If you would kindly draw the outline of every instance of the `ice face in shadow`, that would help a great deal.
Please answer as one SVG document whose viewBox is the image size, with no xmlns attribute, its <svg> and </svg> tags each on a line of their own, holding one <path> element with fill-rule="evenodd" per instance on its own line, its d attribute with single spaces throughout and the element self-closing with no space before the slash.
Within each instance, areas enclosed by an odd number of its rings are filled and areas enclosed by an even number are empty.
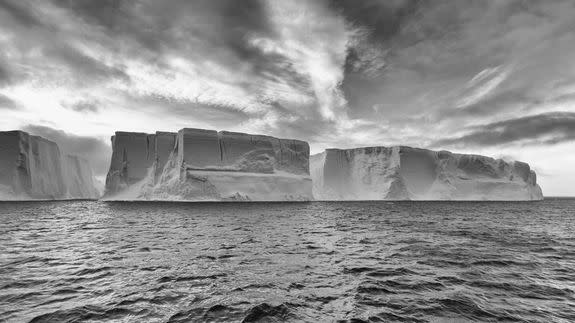
<svg viewBox="0 0 575 323">
<path fill-rule="evenodd" d="M 435 151 L 405 147 L 367 147 L 347 150 L 329 149 L 310 158 L 311 175 L 313 180 L 313 189 L 315 198 L 321 200 L 535 200 L 543 199 L 542 192 L 536 181 L 536 175 L 525 162 L 508 162 L 483 156 L 458 154 L 445 151 Z"/>
<path fill-rule="evenodd" d="M 135 184 L 140 182 L 148 177 L 150 168 L 154 167 L 153 179 L 160 176 L 163 166 L 167 161 L 174 146 L 176 138 L 176 133 L 160 132 L 153 134 L 125 132 L 117 132 L 112 138 L 112 143 L 113 151 L 110 168 L 106 180 L 106 194 L 115 194 L 122 191 Z"/>
<path fill-rule="evenodd" d="M 158 133 L 154 135 L 119 132 L 112 138 L 113 153 L 111 166 L 107 177 L 105 200 L 163 200 L 186 201 L 220 201 L 224 200 L 241 201 L 303 201 L 313 199 L 311 178 L 309 176 L 309 146 L 306 142 L 258 135 L 199 129 L 183 129 L 176 133 Z"/>
<path fill-rule="evenodd" d="M 33 136 L 21 131 L 0 132 L 0 200 L 69 199 L 95 199 L 99 197 L 98 191 L 95 187 L 93 174 L 89 162 L 76 156 L 62 154 L 57 144 L 38 136 Z"/>
</svg>

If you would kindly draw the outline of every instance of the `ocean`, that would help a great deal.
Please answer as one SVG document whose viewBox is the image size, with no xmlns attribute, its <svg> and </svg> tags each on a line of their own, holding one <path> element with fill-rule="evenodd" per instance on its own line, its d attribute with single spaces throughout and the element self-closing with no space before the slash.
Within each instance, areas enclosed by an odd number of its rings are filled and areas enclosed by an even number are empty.
<svg viewBox="0 0 575 323">
<path fill-rule="evenodd" d="M 575 322 L 575 199 L 550 198 L 540 202 L 385 202 L 231 203 L 121 203 L 86 201 L 0 203 L 0 322 L 406 322 Z"/>
</svg>

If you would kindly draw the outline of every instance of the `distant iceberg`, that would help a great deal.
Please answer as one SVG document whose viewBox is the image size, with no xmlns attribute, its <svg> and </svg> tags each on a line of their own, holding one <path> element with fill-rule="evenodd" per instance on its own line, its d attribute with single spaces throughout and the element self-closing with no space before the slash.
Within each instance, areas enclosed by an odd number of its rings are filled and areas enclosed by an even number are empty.
<svg viewBox="0 0 575 323">
<path fill-rule="evenodd" d="M 89 162 L 77 156 L 63 154 L 57 144 L 53 142 L 38 136 L 33 136 L 21 131 L 0 132 L 0 200 L 52 200 L 75 199 L 97 199 L 100 195 L 95 186 L 94 177 Z"/>
<path fill-rule="evenodd" d="M 435 151 L 405 147 L 369 147 L 352 149 L 329 149 L 322 153 L 310 157 L 310 164 L 314 195 L 317 200 L 539 200 L 543 199 L 542 191 L 537 182 L 536 175 L 528 164 L 516 161 L 512 162 L 475 155 L 456 154 L 445 151 Z"/>
<path fill-rule="evenodd" d="M 309 146 L 307 142 L 288 139 L 279 139 L 268 136 L 198 129 L 182 129 L 178 133 L 158 132 L 154 134 L 118 132 L 112 138 L 113 153 L 109 172 L 106 179 L 106 192 L 103 200 L 200 201 L 307 201 L 313 199 L 311 179 L 309 175 Z"/>
</svg>

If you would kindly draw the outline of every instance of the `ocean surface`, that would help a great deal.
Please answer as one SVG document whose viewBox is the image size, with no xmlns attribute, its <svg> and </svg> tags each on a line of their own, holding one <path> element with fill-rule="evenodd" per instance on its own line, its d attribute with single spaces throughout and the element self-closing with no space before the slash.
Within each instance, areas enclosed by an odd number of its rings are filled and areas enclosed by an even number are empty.
<svg viewBox="0 0 575 323">
<path fill-rule="evenodd" d="M 304 203 L 108 203 L 91 201 L 0 203 L 0 321 L 13 322 L 304 322 L 575 322 L 575 199 L 548 199 L 541 202 L 512 203 L 506 202 L 318 202 Z"/>
</svg>

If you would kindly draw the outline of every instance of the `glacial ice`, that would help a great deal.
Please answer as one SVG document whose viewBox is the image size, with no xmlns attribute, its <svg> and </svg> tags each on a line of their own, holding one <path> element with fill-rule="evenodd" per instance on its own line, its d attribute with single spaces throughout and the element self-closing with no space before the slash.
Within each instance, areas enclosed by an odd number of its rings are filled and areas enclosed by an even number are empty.
<svg viewBox="0 0 575 323">
<path fill-rule="evenodd" d="M 157 135 L 143 133 L 117 132 L 112 138 L 112 144 L 113 150 L 110 167 L 106 180 L 106 194 L 113 194 L 126 189 L 126 188 L 143 180 L 149 175 L 149 170 L 156 162 L 157 157 L 156 146 L 159 146 L 165 150 L 165 140 L 157 140 Z M 167 137 L 168 141 L 172 136 L 175 140 L 175 133 L 167 133 L 162 137 Z"/>
<path fill-rule="evenodd" d="M 177 133 L 158 132 L 153 134 L 118 132 L 112 138 L 113 155 L 109 172 L 106 181 L 106 189 L 105 200 L 158 200 L 191 201 L 303 201 L 313 200 L 311 179 L 309 175 L 309 146 L 306 142 L 258 135 L 199 129 L 184 128 Z"/>
<path fill-rule="evenodd" d="M 33 136 L 21 131 L 0 132 L 0 200 L 36 200 L 83 199 L 97 199 L 99 195 L 94 183 L 94 178 L 91 167 L 87 161 L 76 156 L 66 155 L 61 152 L 57 144 L 38 136 Z"/>
<path fill-rule="evenodd" d="M 520 161 L 508 162 L 483 156 L 458 154 L 445 151 L 434 151 L 401 146 L 403 147 L 369 147 L 344 150 L 338 149 L 328 149 L 324 152 L 310 157 L 311 176 L 313 180 L 313 192 L 316 199 L 321 200 L 541 200 L 543 197 L 541 189 L 537 183 L 535 172 L 531 170 L 529 165 Z"/>
</svg>

